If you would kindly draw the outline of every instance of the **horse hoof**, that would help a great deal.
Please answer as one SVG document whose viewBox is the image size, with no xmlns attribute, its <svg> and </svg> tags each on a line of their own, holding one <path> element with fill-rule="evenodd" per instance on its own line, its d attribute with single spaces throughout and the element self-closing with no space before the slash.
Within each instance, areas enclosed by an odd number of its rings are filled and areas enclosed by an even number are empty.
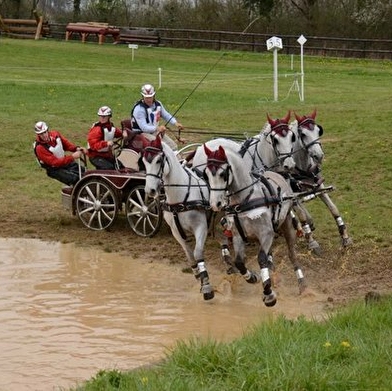
<svg viewBox="0 0 392 391">
<path fill-rule="evenodd" d="M 214 298 L 214 291 L 212 291 L 208 293 L 204 293 L 203 296 L 204 300 L 210 300 Z"/>
<path fill-rule="evenodd" d="M 304 279 L 300 279 L 298 280 L 299 288 L 299 293 L 300 295 L 306 290 L 307 286 L 307 285 Z"/>
<path fill-rule="evenodd" d="M 313 255 L 320 257 L 322 255 L 322 251 L 320 246 L 314 248 L 310 248 L 311 251 Z"/>
<path fill-rule="evenodd" d="M 343 247 L 347 247 L 353 244 L 353 242 L 352 238 L 348 237 L 349 238 L 344 238 L 342 239 L 342 243 Z"/>
<path fill-rule="evenodd" d="M 268 295 L 264 295 L 263 300 L 264 304 L 268 307 L 271 307 L 275 305 L 277 301 L 277 297 L 275 292 L 273 291 L 270 292 L 272 293 Z"/>
<path fill-rule="evenodd" d="M 230 267 L 226 270 L 226 274 L 230 275 L 233 274 L 237 274 L 239 273 L 238 269 L 237 269 L 234 267 Z"/>
<path fill-rule="evenodd" d="M 214 291 L 212 287 L 209 283 L 208 283 L 201 286 L 201 293 L 203 293 L 203 296 L 204 300 L 209 300 L 214 298 Z"/>
<path fill-rule="evenodd" d="M 253 272 L 249 271 L 244 275 L 245 281 L 251 284 L 255 284 L 260 282 L 260 276 L 259 276 Z"/>
</svg>

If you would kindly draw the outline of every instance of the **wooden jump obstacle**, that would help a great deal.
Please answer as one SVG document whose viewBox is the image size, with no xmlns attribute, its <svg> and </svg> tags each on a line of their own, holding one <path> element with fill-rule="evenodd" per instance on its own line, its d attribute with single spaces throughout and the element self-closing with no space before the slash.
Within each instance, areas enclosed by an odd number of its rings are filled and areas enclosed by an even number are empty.
<svg viewBox="0 0 392 391">
<path fill-rule="evenodd" d="M 20 38 L 33 39 L 37 40 L 44 36 L 50 36 L 50 29 L 47 21 L 45 23 L 43 17 L 38 15 L 36 11 L 33 12 L 35 19 L 20 19 L 2 18 L 0 15 L 0 30 L 2 30 L 6 36 L 16 38 Z"/>
<path fill-rule="evenodd" d="M 158 46 L 160 42 L 160 37 L 158 32 L 154 30 L 138 29 L 121 29 L 118 39 L 115 43 L 136 44 L 140 44 Z"/>
<path fill-rule="evenodd" d="M 74 33 L 78 34 L 80 37 L 82 42 L 85 42 L 89 35 L 93 35 L 97 36 L 99 44 L 103 44 L 106 36 L 111 36 L 116 43 L 120 33 L 120 29 L 110 26 L 106 23 L 90 22 L 85 23 L 83 22 L 78 22 L 76 23 L 69 23 L 66 27 L 66 31 L 65 40 L 68 41 Z"/>
</svg>

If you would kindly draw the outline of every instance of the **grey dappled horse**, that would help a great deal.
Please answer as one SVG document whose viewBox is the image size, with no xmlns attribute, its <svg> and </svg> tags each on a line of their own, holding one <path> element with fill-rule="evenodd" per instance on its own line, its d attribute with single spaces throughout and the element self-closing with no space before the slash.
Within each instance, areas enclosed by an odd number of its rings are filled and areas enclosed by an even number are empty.
<svg viewBox="0 0 392 391">
<path fill-rule="evenodd" d="M 205 301 L 214 298 L 214 291 L 210 283 L 204 259 L 204 248 L 208 232 L 208 221 L 206 211 L 209 206 L 209 190 L 204 180 L 200 178 L 188 168 L 181 165 L 174 152 L 158 136 L 144 149 L 143 160 L 146 170 L 145 193 L 153 197 L 159 197 L 162 183 L 164 187 L 165 199 L 163 206 L 164 219 L 169 226 L 174 237 L 184 250 L 188 262 L 196 278 L 200 280 L 202 294 Z M 195 245 L 193 250 L 187 240 L 187 234 L 193 235 L 195 239 Z"/>
<path fill-rule="evenodd" d="M 252 159 L 241 156 L 235 148 L 221 140 L 219 147 L 214 150 L 210 149 L 211 145 L 207 141 L 203 146 L 207 161 L 205 171 L 210 187 L 210 206 L 215 211 L 224 210 L 233 234 L 233 244 L 235 255 L 235 266 L 248 283 L 257 283 L 261 280 L 263 284 L 263 300 L 266 306 L 276 305 L 277 297 L 273 290 L 269 271 L 273 266 L 268 257 L 276 232 L 282 233 L 286 241 L 290 259 L 296 272 L 300 293 L 304 291 L 306 284 L 301 268 L 298 263 L 295 251 L 296 234 L 293 228 L 290 213 L 293 202 L 293 193 L 287 181 L 279 174 L 272 172 L 267 172 L 257 178 L 252 175 Z M 260 268 L 260 274 L 250 271 L 245 265 L 245 244 L 249 238 L 257 238 L 259 243 L 258 261 Z"/>
<path fill-rule="evenodd" d="M 312 188 L 317 189 L 319 197 L 328 208 L 336 222 L 343 247 L 349 246 L 353 241 L 348 234 L 347 228 L 338 209 L 327 192 L 322 192 L 325 187 L 320 171 L 324 155 L 320 140 L 323 133 L 323 128 L 315 122 L 317 113 L 315 109 L 309 116 L 300 116 L 295 113 L 296 120 L 290 124 L 290 128 L 296 135 L 296 141 L 295 150 L 293 155 L 296 165 L 296 171 L 293 176 L 295 180 L 293 185 L 297 187 L 295 191 L 305 191 Z M 304 230 L 305 236 L 310 234 L 314 226 L 313 220 L 308 211 L 304 208 L 307 216 L 300 218 Z"/>
<path fill-rule="evenodd" d="M 268 120 L 259 134 L 247 139 L 242 145 L 241 154 L 247 153 L 251 155 L 253 160 L 254 172 L 262 172 L 266 170 L 277 172 L 286 177 L 295 171 L 296 165 L 294 158 L 294 154 L 298 141 L 297 134 L 289 127 L 290 115 L 290 110 L 285 117 L 280 119 L 273 119 L 267 114 L 267 120 Z M 297 216 L 302 224 L 302 231 L 298 230 L 299 233 L 305 232 L 305 238 L 307 241 L 308 248 L 316 254 L 320 254 L 320 247 L 318 243 L 314 238 L 311 230 L 307 221 L 310 215 L 298 198 L 293 204 L 293 208 L 290 213 L 295 226 L 298 227 Z"/>
</svg>

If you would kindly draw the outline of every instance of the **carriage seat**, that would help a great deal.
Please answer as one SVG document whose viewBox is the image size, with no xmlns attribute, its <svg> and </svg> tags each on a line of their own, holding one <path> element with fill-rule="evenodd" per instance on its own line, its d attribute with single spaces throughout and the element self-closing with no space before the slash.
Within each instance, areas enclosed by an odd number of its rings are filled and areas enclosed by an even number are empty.
<svg viewBox="0 0 392 391">
<path fill-rule="evenodd" d="M 134 169 L 140 171 L 144 171 L 145 169 L 144 165 L 141 158 L 141 153 L 144 149 L 149 143 L 148 139 L 144 135 L 138 131 L 132 131 L 131 119 L 125 119 L 121 121 L 121 127 L 122 131 L 126 130 L 128 134 L 128 138 L 124 143 L 122 150 L 118 158 L 125 167 Z"/>
<path fill-rule="evenodd" d="M 137 152 L 141 152 L 149 143 L 148 139 L 139 131 L 133 131 L 132 128 L 131 120 L 129 119 L 125 119 L 121 121 L 121 128 L 122 130 L 126 130 L 128 134 L 128 138 L 126 143 L 123 147 L 128 148 L 134 150 Z"/>
</svg>

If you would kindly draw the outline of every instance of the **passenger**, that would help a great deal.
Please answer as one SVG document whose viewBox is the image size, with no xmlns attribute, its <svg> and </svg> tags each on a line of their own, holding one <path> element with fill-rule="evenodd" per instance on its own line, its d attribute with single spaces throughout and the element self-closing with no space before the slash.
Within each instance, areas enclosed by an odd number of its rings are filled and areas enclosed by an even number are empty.
<svg viewBox="0 0 392 391">
<path fill-rule="evenodd" d="M 90 162 L 98 169 L 107 170 L 112 170 L 116 169 L 116 160 L 112 150 L 115 138 L 127 138 L 128 134 L 126 130 L 121 130 L 113 125 L 110 119 L 112 116 L 112 111 L 110 107 L 106 106 L 101 106 L 98 111 L 99 121 L 93 124 L 88 134 L 88 154 Z M 118 159 L 118 168 L 124 167 Z"/>
<path fill-rule="evenodd" d="M 169 137 L 166 133 L 168 129 L 165 125 L 160 125 L 159 123 L 161 119 L 172 125 L 176 126 L 179 131 L 184 129 L 181 123 L 177 122 L 176 118 L 167 111 L 161 102 L 155 99 L 156 93 L 154 87 L 150 84 L 146 84 L 142 86 L 141 91 L 142 99 L 137 102 L 132 109 L 131 114 L 132 129 L 135 131 L 140 130 L 150 140 L 154 140 L 159 133 L 162 137 L 163 141 L 170 146 L 170 148 L 176 151 L 178 148 L 176 142 Z"/>
<path fill-rule="evenodd" d="M 69 186 L 73 185 L 79 181 L 80 177 L 85 171 L 84 165 L 78 164 L 75 160 L 82 158 L 88 152 L 85 148 L 77 146 L 68 140 L 57 131 L 53 130 L 50 131 L 48 126 L 44 121 L 40 121 L 35 124 L 36 139 L 34 143 L 34 152 L 41 167 L 45 169 L 48 176 L 61 182 Z M 66 151 L 72 152 L 72 154 L 65 154 Z"/>
</svg>

